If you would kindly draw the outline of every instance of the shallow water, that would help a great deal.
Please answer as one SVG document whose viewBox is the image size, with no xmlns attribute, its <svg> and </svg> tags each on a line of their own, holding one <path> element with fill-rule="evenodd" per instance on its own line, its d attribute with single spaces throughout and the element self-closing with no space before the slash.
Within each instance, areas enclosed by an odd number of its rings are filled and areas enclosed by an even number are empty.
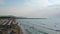
<svg viewBox="0 0 60 34">
<path fill-rule="evenodd" d="M 56 27 L 56 25 L 55 21 L 53 21 L 50 19 L 18 19 L 17 21 L 19 24 L 20 25 L 24 27 L 25 31 L 29 33 L 30 34 L 60 34 L 60 32 L 57 32 L 56 29 L 60 29 Z"/>
</svg>

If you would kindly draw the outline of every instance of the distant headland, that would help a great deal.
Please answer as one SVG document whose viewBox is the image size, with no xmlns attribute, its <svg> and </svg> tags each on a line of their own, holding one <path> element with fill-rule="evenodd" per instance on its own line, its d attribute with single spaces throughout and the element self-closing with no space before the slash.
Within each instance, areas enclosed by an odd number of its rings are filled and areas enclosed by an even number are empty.
<svg viewBox="0 0 60 34">
<path fill-rule="evenodd" d="M 23 17 L 11 16 L 0 16 L 0 18 L 11 18 L 22 19 L 48 19 L 46 18 L 31 18 Z"/>
</svg>

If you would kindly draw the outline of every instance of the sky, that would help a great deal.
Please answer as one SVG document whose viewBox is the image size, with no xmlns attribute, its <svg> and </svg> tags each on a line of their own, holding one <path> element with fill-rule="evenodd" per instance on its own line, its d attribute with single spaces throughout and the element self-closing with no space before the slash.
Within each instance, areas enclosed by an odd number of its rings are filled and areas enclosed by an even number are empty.
<svg viewBox="0 0 60 34">
<path fill-rule="evenodd" d="M 0 16 L 3 15 L 11 15 L 18 16 L 31 17 L 49 17 L 53 16 L 56 17 L 58 15 L 59 18 L 60 12 L 59 8 L 60 10 L 60 0 L 0 0 Z"/>
</svg>

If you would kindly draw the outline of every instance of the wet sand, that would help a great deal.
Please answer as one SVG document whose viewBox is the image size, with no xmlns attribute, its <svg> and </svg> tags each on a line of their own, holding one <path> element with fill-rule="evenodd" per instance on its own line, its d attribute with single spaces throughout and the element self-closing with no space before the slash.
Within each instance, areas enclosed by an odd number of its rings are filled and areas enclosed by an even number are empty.
<svg viewBox="0 0 60 34">
<path fill-rule="evenodd" d="M 24 27 L 20 25 L 20 26 L 22 30 L 23 34 L 29 34 L 24 28 Z"/>
</svg>

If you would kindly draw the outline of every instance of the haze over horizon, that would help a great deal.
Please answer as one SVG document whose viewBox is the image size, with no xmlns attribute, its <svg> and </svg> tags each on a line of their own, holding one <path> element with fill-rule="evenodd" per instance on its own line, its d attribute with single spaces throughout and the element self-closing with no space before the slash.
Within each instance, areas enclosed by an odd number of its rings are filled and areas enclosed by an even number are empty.
<svg viewBox="0 0 60 34">
<path fill-rule="evenodd" d="M 60 7 L 60 0 L 0 0 L 0 15 L 11 15 L 18 16 L 31 17 L 55 17 L 58 18 L 60 14 L 60 9 L 59 11 Z M 57 16 L 58 17 L 56 17 L 56 16 Z"/>
</svg>

